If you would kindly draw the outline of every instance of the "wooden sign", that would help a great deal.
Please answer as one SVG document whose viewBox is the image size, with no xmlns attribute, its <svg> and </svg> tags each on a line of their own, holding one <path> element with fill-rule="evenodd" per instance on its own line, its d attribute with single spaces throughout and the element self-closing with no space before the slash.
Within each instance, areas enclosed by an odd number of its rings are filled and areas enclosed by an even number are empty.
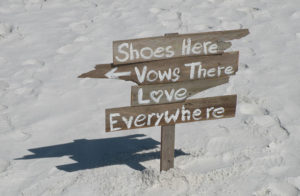
<svg viewBox="0 0 300 196">
<path fill-rule="evenodd" d="M 106 132 L 133 129 L 147 127 L 167 125 L 173 125 L 179 123 L 186 123 L 196 121 L 209 120 L 233 117 L 235 116 L 236 104 L 237 95 L 230 95 L 228 96 L 224 96 L 205 98 L 196 99 L 188 100 L 184 102 L 176 103 L 155 105 L 139 106 L 125 107 L 109 109 L 106 109 Z"/>
<path fill-rule="evenodd" d="M 237 72 L 238 68 L 238 62 L 239 52 L 231 52 L 229 53 L 224 53 L 219 55 L 207 56 L 199 56 L 175 58 L 163 60 L 139 63 L 132 64 L 128 64 L 116 67 L 114 65 L 110 64 L 97 65 L 94 70 L 83 74 L 78 77 L 82 78 L 102 78 L 119 79 L 132 81 L 138 84 L 148 84 L 171 83 L 183 81 L 204 79 L 217 78 L 233 75 Z"/>
<path fill-rule="evenodd" d="M 151 85 L 147 85 L 131 86 L 131 106 L 144 105 L 159 104 L 175 102 L 181 102 L 185 100 L 189 97 L 194 95 L 199 92 L 219 85 L 227 83 L 229 81 L 229 77 L 224 77 L 220 78 L 203 80 L 198 80 L 188 81 L 173 83 L 163 84 Z"/>
<path fill-rule="evenodd" d="M 110 132 L 133 129 L 157 126 L 161 126 L 161 149 L 160 170 L 167 170 L 174 167 L 175 127 L 176 123 L 185 123 L 197 121 L 218 119 L 234 117 L 236 109 L 237 95 L 231 95 L 187 100 L 188 98 L 199 92 L 228 82 L 230 76 L 235 74 L 238 70 L 238 66 L 239 52 L 223 52 L 231 46 L 230 40 L 241 38 L 249 34 L 248 29 L 238 29 L 240 30 L 221 31 L 178 35 L 178 33 L 166 34 L 165 36 L 136 39 L 117 41 L 113 41 L 113 63 L 96 65 L 95 69 L 86 73 L 80 75 L 79 78 L 101 78 L 118 79 L 136 82 L 138 86 L 131 86 L 131 107 L 126 107 L 106 109 L 105 114 L 105 120 L 106 132 Z"/>
<path fill-rule="evenodd" d="M 231 43 L 226 41 L 237 39 L 241 38 L 249 34 L 248 29 L 239 29 L 241 30 L 220 31 L 201 33 L 187 34 L 167 36 L 153 37 L 137 39 L 125 40 L 117 41 L 113 41 L 113 61 L 114 65 L 149 61 L 165 59 L 177 57 L 200 55 L 218 54 L 222 53 L 231 46 Z"/>
</svg>

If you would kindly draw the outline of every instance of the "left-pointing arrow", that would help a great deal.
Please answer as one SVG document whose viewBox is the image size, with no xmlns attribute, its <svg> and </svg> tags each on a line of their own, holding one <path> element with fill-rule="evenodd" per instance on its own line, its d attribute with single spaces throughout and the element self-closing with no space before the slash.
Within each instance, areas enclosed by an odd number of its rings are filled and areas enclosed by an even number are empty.
<svg viewBox="0 0 300 196">
<path fill-rule="evenodd" d="M 79 76 L 81 78 L 103 78 L 118 79 L 135 82 L 135 83 L 144 85 L 153 84 L 158 84 L 178 82 L 188 81 L 201 79 L 201 80 L 214 78 L 227 77 L 236 73 L 238 69 L 238 62 L 239 52 L 231 52 L 217 55 L 198 56 L 194 56 L 175 58 L 139 63 L 126 64 L 117 66 L 113 64 L 100 64 L 96 65 L 95 69 Z M 193 64 L 197 61 L 197 65 Z"/>
<path fill-rule="evenodd" d="M 95 69 L 91 71 L 80 75 L 79 78 L 101 78 L 118 79 L 131 80 L 129 79 L 133 76 L 131 74 L 133 70 L 132 71 L 133 67 L 131 66 L 127 66 L 115 67 L 111 64 L 98 64 L 100 65 L 96 65 Z"/>
<path fill-rule="evenodd" d="M 118 68 L 116 67 L 112 69 L 104 75 L 107 76 L 105 77 L 112 79 L 117 79 L 121 76 L 129 76 L 131 75 L 131 71 L 125 72 L 120 72 L 116 73 L 116 72 Z"/>
</svg>

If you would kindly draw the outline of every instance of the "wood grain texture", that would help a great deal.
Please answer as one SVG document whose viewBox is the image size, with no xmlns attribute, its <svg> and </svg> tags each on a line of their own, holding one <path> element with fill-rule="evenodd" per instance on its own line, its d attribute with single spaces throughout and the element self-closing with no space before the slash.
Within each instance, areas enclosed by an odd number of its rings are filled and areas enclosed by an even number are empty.
<svg viewBox="0 0 300 196">
<path fill-rule="evenodd" d="M 170 169 L 170 168 L 174 168 L 174 161 L 175 143 L 175 125 L 168 125 L 164 126 L 161 126 L 161 143 L 160 162 L 160 171 L 166 171 Z"/>
<path fill-rule="evenodd" d="M 147 85 L 131 86 L 131 106 L 146 105 L 159 104 L 175 102 L 181 102 L 194 95 L 200 92 L 216 86 L 228 83 L 230 77 L 223 77 L 221 78 L 210 79 L 202 80 L 198 80 L 188 81 L 173 83 L 161 84 L 151 85 Z M 143 103 L 139 103 L 138 98 L 139 94 L 137 93 L 142 90 L 142 97 Z M 182 93 L 184 88 L 186 92 L 185 96 L 177 96 L 177 93 Z M 145 104 L 145 100 L 149 100 L 149 102 Z"/>
<path fill-rule="evenodd" d="M 180 34 L 176 32 L 177 33 L 167 33 L 163 36 L 167 37 L 178 36 Z"/>
<path fill-rule="evenodd" d="M 123 73 L 130 72 L 130 76 L 120 76 L 114 79 L 120 79 L 134 82 L 138 84 L 160 84 L 173 82 L 176 78 L 175 72 L 177 73 L 175 69 L 178 68 L 179 70 L 179 78 L 174 82 L 177 82 L 189 80 L 194 80 L 210 78 L 215 78 L 233 75 L 238 71 L 238 64 L 239 52 L 232 52 L 228 53 L 224 53 L 219 55 L 201 56 L 185 57 L 162 60 L 140 63 L 128 64 L 116 67 L 112 64 L 104 64 L 96 65 L 95 70 L 85 73 L 80 75 L 79 78 L 108 78 L 106 74 L 112 70 L 112 69 L 116 69 L 115 73 Z M 192 79 L 191 78 L 191 67 L 185 65 L 185 64 L 194 63 L 197 62 L 201 62 L 201 68 L 207 70 L 212 69 L 216 69 L 223 67 L 227 67 L 231 66 L 233 70 L 231 74 L 225 74 L 224 69 L 222 71 L 220 76 L 209 77 L 208 73 L 204 76 L 202 71 L 199 79 L 198 76 L 198 71 L 199 66 L 195 67 L 195 72 Z M 165 77 L 161 80 L 158 76 L 156 80 L 152 81 L 147 81 L 148 75 L 151 80 L 155 77 L 155 73 L 159 74 L 171 72 L 171 79 Z M 146 65 L 147 73 L 144 81 L 139 81 L 137 74 L 137 69 L 141 74 Z"/>
<path fill-rule="evenodd" d="M 195 121 L 210 120 L 222 118 L 227 118 L 235 116 L 236 104 L 237 95 L 230 95 L 226 96 L 222 96 L 187 100 L 184 102 L 165 104 L 154 105 L 140 106 L 124 107 L 118 108 L 106 109 L 106 132 L 133 129 L 147 127 L 166 125 L 170 125 L 178 123 L 186 123 Z M 190 113 L 188 116 L 188 111 Z"/>
<path fill-rule="evenodd" d="M 163 59 L 178 57 L 187 56 L 191 56 L 198 55 L 192 52 L 189 54 L 183 54 L 182 49 L 184 39 L 191 39 L 191 47 L 196 43 L 212 42 L 209 45 L 216 44 L 217 46 L 216 52 L 204 51 L 204 44 L 202 47 L 203 51 L 199 55 L 218 54 L 223 53 L 227 49 L 231 47 L 231 43 L 226 41 L 235 39 L 239 39 L 249 34 L 249 29 L 240 29 L 238 30 L 220 31 L 199 33 L 187 34 L 167 34 L 164 36 L 152 37 L 136 39 L 126 40 L 113 41 L 113 62 L 115 65 L 132 63 L 149 61 Z M 173 51 L 175 55 L 167 57 L 166 55 L 161 56 L 165 52 L 161 52 L 159 56 L 155 57 L 155 56 L 144 58 L 141 55 L 137 58 L 132 58 L 122 62 L 117 58 L 121 59 L 125 58 L 124 52 L 130 54 L 130 44 L 132 44 L 132 48 L 138 51 L 141 51 L 141 49 L 146 47 L 150 48 L 154 51 L 159 47 L 165 48 L 171 46 Z M 122 54 L 117 48 L 123 44 L 128 44 L 128 48 L 122 48 L 124 51 Z M 145 53 L 147 57 L 148 54 Z"/>
</svg>

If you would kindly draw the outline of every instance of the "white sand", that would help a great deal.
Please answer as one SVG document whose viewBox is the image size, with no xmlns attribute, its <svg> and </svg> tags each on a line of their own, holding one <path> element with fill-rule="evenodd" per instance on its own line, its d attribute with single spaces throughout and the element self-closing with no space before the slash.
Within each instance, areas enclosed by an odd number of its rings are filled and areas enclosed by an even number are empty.
<svg viewBox="0 0 300 196">
<path fill-rule="evenodd" d="M 0 0 L 0 192 L 0 196 L 21 195 L 27 196 L 40 195 L 204 195 L 255 195 L 260 196 L 264 195 L 295 196 L 300 194 L 300 71 L 299 67 L 300 23 L 300 0 L 211 0 L 207 1 L 185 0 L 151 1 L 129 0 L 115 1 L 101 0 Z M 188 33 L 235 29 L 248 28 L 251 32 L 247 37 L 234 41 L 230 51 L 240 50 L 239 70 L 236 76 L 231 77 L 229 84 L 219 86 L 200 93 L 194 97 L 204 97 L 231 94 L 238 94 L 237 118 L 181 124 L 176 126 L 176 149 L 180 149 L 187 154 L 175 157 L 175 168 L 167 172 L 159 173 L 159 151 L 160 127 L 132 130 L 110 133 L 105 133 L 104 109 L 130 105 L 130 88 L 134 83 L 117 80 L 93 79 L 77 79 L 79 74 L 92 70 L 95 64 L 112 62 L 112 41 L 117 40 L 160 35 L 173 32 Z"/>
</svg>

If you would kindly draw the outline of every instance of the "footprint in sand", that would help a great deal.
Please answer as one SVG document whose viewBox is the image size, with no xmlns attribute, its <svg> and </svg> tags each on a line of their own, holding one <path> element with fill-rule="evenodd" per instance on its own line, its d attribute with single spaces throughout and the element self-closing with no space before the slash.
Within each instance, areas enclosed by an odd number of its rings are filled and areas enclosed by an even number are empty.
<svg viewBox="0 0 300 196">
<path fill-rule="evenodd" d="M 257 191 L 252 194 L 255 196 L 293 196 L 298 196 L 299 191 L 298 190 L 296 187 L 289 183 L 281 181 L 282 182 L 272 182 L 268 184 L 268 185 L 261 188 Z"/>
<path fill-rule="evenodd" d="M 1 173 L 7 170 L 7 169 L 10 165 L 10 162 L 6 160 L 2 159 L 0 159 L 0 173 Z"/>
<path fill-rule="evenodd" d="M 289 135 L 286 130 L 284 130 L 279 126 L 276 124 L 270 127 L 268 127 L 268 136 L 270 136 L 271 140 L 276 142 L 277 141 L 282 141 L 288 138 L 289 136 Z"/>
<path fill-rule="evenodd" d="M 22 64 L 24 66 L 31 67 L 35 66 L 33 67 L 39 68 L 44 66 L 45 64 L 45 62 L 41 60 L 35 59 L 29 59 L 25 60 Z"/>
<path fill-rule="evenodd" d="M 86 42 L 89 41 L 89 38 L 84 36 L 80 36 L 76 38 L 73 42 L 74 43 L 68 44 L 67 44 L 63 46 L 56 50 L 58 51 L 55 51 L 59 54 L 69 54 L 77 52 L 82 48 L 82 42 Z"/>
<path fill-rule="evenodd" d="M 88 31 L 89 23 L 91 22 L 87 21 L 81 21 L 79 22 L 71 23 L 69 26 L 69 27 L 72 31 L 77 33 L 82 34 L 86 33 L 87 29 Z"/>
<path fill-rule="evenodd" d="M 7 109 L 8 107 L 8 106 L 0 104 L 0 111 L 3 111 Z"/>
<path fill-rule="evenodd" d="M 4 81 L 0 81 L 0 95 L 1 97 L 4 93 L 5 95 L 6 90 L 8 89 L 9 85 L 8 83 Z"/>
<path fill-rule="evenodd" d="M 6 23 L 4 23 L 0 22 L 0 40 L 4 38 L 13 32 L 14 27 L 13 26 L 13 25 Z"/>
<path fill-rule="evenodd" d="M 254 49 L 249 47 L 245 48 L 243 48 L 243 54 L 246 55 L 252 56 L 256 56 L 256 53 Z"/>
<path fill-rule="evenodd" d="M 3 114 L 1 115 L 0 116 L 0 133 L 3 133 L 8 132 L 12 130 L 13 130 L 13 126 L 12 126 L 10 118 L 7 115 Z"/>
<path fill-rule="evenodd" d="M 253 161 L 253 166 L 256 167 L 262 167 L 266 169 L 270 169 L 274 167 L 283 167 L 285 165 L 283 157 L 282 157 L 278 155 L 271 155 L 269 156 L 261 157 L 254 160 Z"/>
<path fill-rule="evenodd" d="M 30 138 L 32 135 L 23 131 L 21 131 L 17 130 L 19 131 L 15 131 L 8 133 L 10 134 L 6 134 L 6 137 L 17 141 L 24 141 Z"/>
<path fill-rule="evenodd" d="M 210 139 L 207 145 L 207 152 L 210 153 L 215 154 L 219 154 L 230 151 L 235 149 L 238 144 L 239 146 L 239 143 L 234 141 L 229 138 L 225 137 L 215 137 L 211 139 Z"/>
<path fill-rule="evenodd" d="M 0 56 L 0 66 L 1 64 L 0 68 L 1 66 L 5 66 L 5 63 L 7 63 L 7 60 L 3 57 Z"/>
<path fill-rule="evenodd" d="M 76 42 L 86 42 L 90 40 L 88 37 L 84 36 L 80 36 L 78 37 L 73 41 Z"/>
<path fill-rule="evenodd" d="M 39 92 L 38 93 L 39 88 L 43 83 L 43 81 L 38 79 L 35 75 L 39 72 L 43 70 L 45 63 L 45 62 L 40 60 L 34 59 L 29 59 L 25 61 L 24 61 L 22 65 L 23 65 L 23 69 L 21 69 L 13 75 L 14 79 L 19 82 L 17 82 L 13 84 L 13 89 L 16 94 L 21 95 L 30 95 L 37 96 Z"/>
<path fill-rule="evenodd" d="M 57 53 L 62 54 L 67 54 L 75 52 L 78 50 L 77 48 L 72 45 L 74 44 L 69 44 L 65 45 L 61 47 L 57 50 Z"/>
<path fill-rule="evenodd" d="M 261 108 L 261 111 L 263 111 L 263 115 L 257 115 L 253 116 L 253 123 L 261 128 L 265 129 L 266 131 L 267 136 L 269 136 L 272 140 L 273 141 L 281 141 L 285 139 L 289 136 L 289 132 L 282 124 L 280 120 L 277 116 L 273 116 L 268 109 L 265 109 Z"/>
<path fill-rule="evenodd" d="M 23 60 L 22 66 L 23 64 L 23 69 L 15 74 L 16 77 L 23 78 L 24 80 L 29 78 L 34 79 L 36 79 L 36 73 L 42 72 L 47 70 L 45 61 L 38 59 L 28 59 L 24 61 Z M 26 75 L 24 78 L 23 75 Z"/>
<path fill-rule="evenodd" d="M 300 19 L 300 12 L 298 11 L 296 12 L 294 12 L 291 16 L 292 19 Z"/>
<path fill-rule="evenodd" d="M 267 115 L 260 115 L 258 116 L 253 116 L 253 121 L 258 125 L 262 127 L 267 128 L 272 126 L 276 124 L 276 122 L 271 116 Z"/>
<path fill-rule="evenodd" d="M 150 11 L 151 14 L 157 18 L 159 24 L 160 24 L 171 29 L 182 29 L 187 28 L 183 21 L 183 17 L 182 13 L 176 10 L 167 9 L 161 8 L 151 8 Z"/>
<path fill-rule="evenodd" d="M 6 82 L 2 80 L 2 82 L 0 79 L 0 91 L 5 91 L 9 86 L 10 85 Z"/>
<path fill-rule="evenodd" d="M 39 93 L 39 88 L 43 83 L 42 81 L 30 78 L 25 80 L 24 80 L 19 88 L 16 88 L 14 92 L 19 95 L 33 96 L 37 96 Z"/>
<path fill-rule="evenodd" d="M 242 114 L 249 115 L 256 115 L 263 114 L 263 109 L 258 106 L 258 105 L 251 103 L 240 103 L 239 105 L 238 103 L 239 110 Z"/>
</svg>

